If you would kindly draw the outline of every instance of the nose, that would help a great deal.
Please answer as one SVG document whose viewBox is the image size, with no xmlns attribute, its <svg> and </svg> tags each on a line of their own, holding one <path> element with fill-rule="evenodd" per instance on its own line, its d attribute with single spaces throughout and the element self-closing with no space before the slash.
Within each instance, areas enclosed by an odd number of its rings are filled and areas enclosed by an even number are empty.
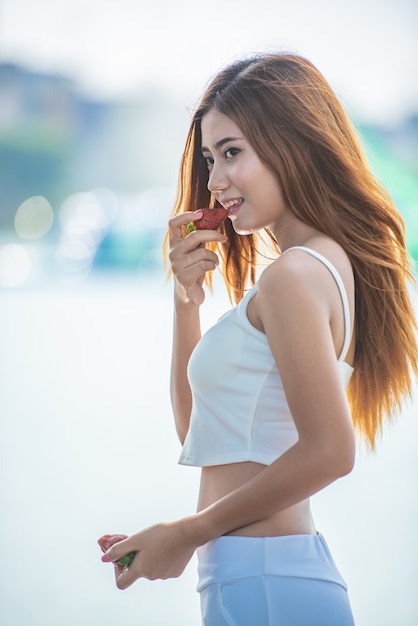
<svg viewBox="0 0 418 626">
<path fill-rule="evenodd" d="M 208 190 L 212 193 L 225 190 L 229 186 L 229 182 L 223 167 L 222 168 L 222 164 L 214 162 L 210 169 L 208 181 L 207 186 Z"/>
</svg>

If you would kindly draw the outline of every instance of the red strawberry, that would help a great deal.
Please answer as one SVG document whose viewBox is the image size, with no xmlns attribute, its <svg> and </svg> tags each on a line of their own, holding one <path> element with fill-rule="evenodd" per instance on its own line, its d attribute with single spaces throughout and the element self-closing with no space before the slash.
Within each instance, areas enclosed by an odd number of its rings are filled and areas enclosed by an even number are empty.
<svg viewBox="0 0 418 626">
<path fill-rule="evenodd" d="M 103 552 L 105 552 L 116 543 L 125 539 L 129 537 L 127 535 L 119 534 L 107 534 L 103 536 L 98 540 L 98 543 L 101 548 Z"/>
<path fill-rule="evenodd" d="M 128 538 L 128 536 L 123 534 L 106 534 L 99 539 L 98 543 L 101 548 L 103 552 L 105 552 L 116 543 Z M 136 551 L 132 551 L 125 555 L 120 558 L 116 563 L 125 569 L 127 569 L 134 558 L 136 554 Z"/>
<path fill-rule="evenodd" d="M 188 224 L 188 232 L 192 232 L 194 230 L 217 230 L 221 225 L 227 216 L 228 215 L 228 211 L 222 207 L 216 207 L 214 208 L 207 208 L 199 209 L 203 212 L 203 216 L 199 219 L 195 221 Z"/>
</svg>

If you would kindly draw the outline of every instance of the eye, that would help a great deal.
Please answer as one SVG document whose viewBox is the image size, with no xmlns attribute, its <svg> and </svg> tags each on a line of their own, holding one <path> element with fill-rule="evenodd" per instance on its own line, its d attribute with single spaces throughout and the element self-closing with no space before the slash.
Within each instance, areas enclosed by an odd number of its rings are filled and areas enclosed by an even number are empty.
<svg viewBox="0 0 418 626">
<path fill-rule="evenodd" d="M 213 165 L 214 161 L 213 157 L 211 156 L 207 156 L 203 155 L 202 157 L 204 162 L 208 168 L 212 165 Z"/>
<path fill-rule="evenodd" d="M 229 149 L 225 150 L 224 155 L 226 159 L 229 159 L 235 156 L 240 153 L 240 149 L 236 148 L 227 148 Z"/>
</svg>

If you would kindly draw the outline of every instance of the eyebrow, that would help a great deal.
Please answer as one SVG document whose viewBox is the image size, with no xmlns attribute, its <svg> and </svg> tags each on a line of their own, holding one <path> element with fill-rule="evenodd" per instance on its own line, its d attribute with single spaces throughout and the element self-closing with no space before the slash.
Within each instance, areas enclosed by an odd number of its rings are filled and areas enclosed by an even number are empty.
<svg viewBox="0 0 418 626">
<path fill-rule="evenodd" d="M 241 137 L 226 137 L 219 140 L 219 141 L 215 143 L 215 148 L 218 149 L 222 147 L 225 144 L 232 141 L 240 140 L 244 139 Z M 202 145 L 201 151 L 204 152 L 210 152 L 210 150 Z"/>
</svg>

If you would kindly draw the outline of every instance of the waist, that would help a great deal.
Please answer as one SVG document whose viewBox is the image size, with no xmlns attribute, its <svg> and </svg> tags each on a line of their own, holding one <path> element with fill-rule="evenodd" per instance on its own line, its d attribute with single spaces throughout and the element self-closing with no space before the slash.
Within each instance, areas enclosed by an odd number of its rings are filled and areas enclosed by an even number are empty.
<svg viewBox="0 0 418 626">
<path fill-rule="evenodd" d="M 198 506 L 199 511 L 204 509 L 243 485 L 265 469 L 265 465 L 252 462 L 243 462 L 202 468 Z M 313 522 L 309 500 L 305 500 L 291 507 L 277 512 L 267 518 L 259 520 L 238 529 L 233 530 L 227 535 L 254 537 L 261 537 L 306 534 L 315 534 L 316 530 Z"/>
<path fill-rule="evenodd" d="M 256 576 L 275 576 L 298 577 L 320 580 L 324 580 L 341 585 L 346 589 L 346 585 L 337 568 L 324 538 L 319 534 L 312 535 L 299 535 L 276 537 L 221 537 L 197 549 L 199 579 L 198 592 L 210 585 L 230 580 Z"/>
</svg>

